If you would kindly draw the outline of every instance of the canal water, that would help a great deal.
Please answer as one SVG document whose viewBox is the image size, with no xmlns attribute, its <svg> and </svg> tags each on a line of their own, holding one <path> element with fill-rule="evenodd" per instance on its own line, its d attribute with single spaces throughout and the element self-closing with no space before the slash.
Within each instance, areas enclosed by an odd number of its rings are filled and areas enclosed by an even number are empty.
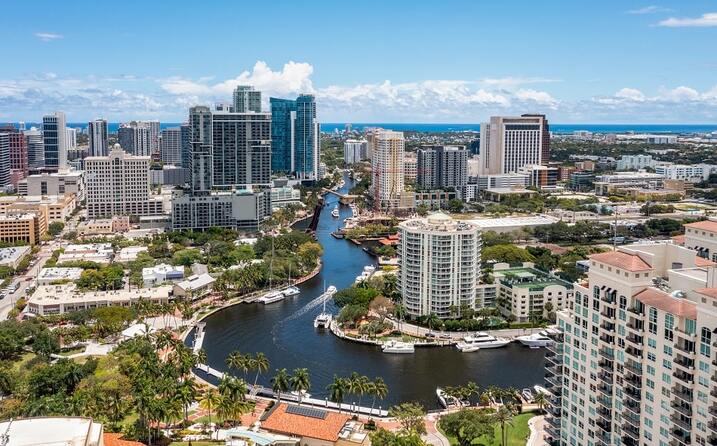
<svg viewBox="0 0 717 446">
<path fill-rule="evenodd" d="M 340 340 L 329 332 L 317 332 L 313 326 L 313 319 L 322 309 L 317 297 L 323 292 L 325 286 L 333 285 L 340 289 L 350 286 L 366 265 L 374 264 L 374 259 L 353 243 L 333 238 L 330 233 L 340 227 L 343 219 L 350 216 L 351 212 L 348 206 L 340 206 L 340 219 L 332 218 L 331 211 L 337 204 L 337 196 L 326 195 L 327 206 L 322 211 L 316 235 L 324 250 L 322 272 L 299 287 L 302 294 L 274 304 L 242 304 L 227 308 L 208 317 L 203 345 L 209 366 L 226 372 L 225 358 L 235 349 L 243 353 L 265 352 L 270 362 L 269 372 L 259 377 L 259 383 L 270 387 L 270 379 L 276 369 L 285 368 L 290 372 L 296 368 L 308 368 L 311 376 L 311 395 L 316 398 L 327 397 L 326 387 L 332 380 L 334 375 L 347 376 L 354 371 L 371 378 L 382 376 L 389 388 L 389 395 L 381 404 L 385 408 L 390 404 L 407 401 L 418 401 L 428 408 L 438 407 L 434 392 L 437 386 L 460 385 L 472 380 L 482 388 L 492 385 L 522 388 L 541 383 L 543 375 L 544 349 L 530 349 L 514 343 L 505 348 L 478 351 L 473 353 L 462 353 L 452 347 L 417 348 L 414 354 L 391 355 L 382 353 L 378 347 Z M 347 192 L 353 183 L 347 178 L 341 192 Z M 329 301 L 326 309 L 336 314 L 338 309 Z M 361 404 L 370 406 L 370 398 L 365 396 Z M 359 401 L 352 396 L 347 396 L 347 403 Z M 253 383 L 254 374 L 245 378 Z"/>
</svg>

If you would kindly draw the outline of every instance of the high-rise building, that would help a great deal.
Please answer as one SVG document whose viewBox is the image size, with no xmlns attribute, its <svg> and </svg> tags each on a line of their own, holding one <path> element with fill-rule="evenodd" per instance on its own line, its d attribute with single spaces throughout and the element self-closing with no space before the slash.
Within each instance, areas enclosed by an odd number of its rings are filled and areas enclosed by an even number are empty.
<svg viewBox="0 0 717 446">
<path fill-rule="evenodd" d="M 233 111 L 237 113 L 241 113 L 254 112 L 259 113 L 262 111 L 261 106 L 261 92 L 254 89 L 252 86 L 241 85 L 236 87 L 233 93 Z"/>
<path fill-rule="evenodd" d="M 163 163 L 180 166 L 182 159 L 182 135 L 180 127 L 162 129 L 161 134 L 161 159 Z"/>
<path fill-rule="evenodd" d="M 372 187 L 374 199 L 374 206 L 381 209 L 393 209 L 397 207 L 400 196 L 404 189 L 404 150 L 405 140 L 402 132 L 380 129 L 376 129 L 366 135 L 369 143 L 369 149 L 372 154 Z"/>
<path fill-rule="evenodd" d="M 0 128 L 0 133 L 7 133 L 9 141 L 10 182 L 16 187 L 18 182 L 28 175 L 28 150 L 26 137 L 23 132 L 10 125 Z"/>
<path fill-rule="evenodd" d="M 412 219 L 399 223 L 399 233 L 398 256 L 399 260 L 398 287 L 402 297 L 402 303 L 408 314 L 413 318 L 434 314 L 441 318 L 448 318 L 452 316 L 452 309 L 466 306 L 474 310 L 476 306 L 476 288 L 480 275 L 480 260 L 481 238 L 478 226 L 464 221 L 453 220 L 450 216 L 437 212 L 425 218 Z"/>
<path fill-rule="evenodd" d="M 11 133 L 0 133 L 0 188 L 5 188 L 11 185 L 10 164 L 10 149 L 11 145 L 10 138 Z"/>
<path fill-rule="evenodd" d="M 349 139 L 344 142 L 344 162 L 347 164 L 354 164 L 367 159 L 368 149 L 368 142 L 365 140 L 359 140 Z"/>
<path fill-rule="evenodd" d="M 543 165 L 548 165 L 550 158 L 550 137 L 551 139 L 549 123 L 546 115 L 542 114 L 522 114 L 521 117 L 533 117 L 542 119 L 543 124 L 541 131 L 541 138 L 542 142 L 541 147 L 541 159 Z"/>
<path fill-rule="evenodd" d="M 28 164 L 29 168 L 38 168 L 44 165 L 44 141 L 42 131 L 35 127 L 31 127 L 30 130 L 23 131 L 26 139 L 28 154 Z"/>
<path fill-rule="evenodd" d="M 481 175 L 512 173 L 517 172 L 519 168 L 528 165 L 547 164 L 549 152 L 546 156 L 546 140 L 549 148 L 549 133 L 547 129 L 548 122 L 543 115 L 528 115 L 519 117 L 491 117 L 490 122 L 481 124 L 480 151 L 479 155 Z"/>
<path fill-rule="evenodd" d="M 697 257 L 696 252 L 667 242 L 645 242 L 590 256 L 587 280 L 575 284 L 575 295 L 570 307 L 556 313 L 560 332 L 546 355 L 546 385 L 550 398 L 547 432 L 553 445 L 708 445 L 717 442 L 717 360 L 715 338 L 717 331 L 717 311 L 714 304 L 717 293 L 717 269 L 714 264 Z"/>
<path fill-rule="evenodd" d="M 158 121 L 130 121 L 132 122 L 121 124 L 118 130 L 118 142 L 123 149 L 129 153 L 139 156 L 150 156 L 158 150 L 159 125 Z M 157 144 L 153 143 L 155 139 L 155 129 Z"/>
<path fill-rule="evenodd" d="M 163 213 L 163 201 L 160 197 L 152 197 L 150 187 L 150 172 L 151 158 L 147 156 L 136 156 L 127 153 L 116 143 L 108 155 L 101 157 L 85 157 L 85 166 L 86 198 L 88 217 L 92 219 L 101 218 L 108 218 L 118 215 L 133 215 L 137 216 L 154 215 L 159 215 Z"/>
<path fill-rule="evenodd" d="M 47 115 L 43 116 L 43 131 L 44 167 L 54 171 L 67 166 L 67 146 L 66 117 L 63 112 L 56 112 L 51 115 Z"/>
<path fill-rule="evenodd" d="M 72 127 L 66 127 L 66 140 L 67 150 L 75 150 L 77 147 L 77 129 Z"/>
<path fill-rule="evenodd" d="M 89 156 L 106 156 L 108 153 L 108 127 L 107 120 L 103 119 L 96 119 L 88 123 L 89 149 Z"/>
<path fill-rule="evenodd" d="M 457 189 L 466 185 L 468 181 L 468 152 L 464 147 L 452 146 L 425 146 L 417 151 L 417 184 L 424 189 L 445 188 L 451 187 Z"/>
<path fill-rule="evenodd" d="M 316 116 L 316 104 L 314 95 L 301 95 L 295 100 L 270 98 L 271 109 L 272 145 L 272 170 L 294 173 L 298 179 L 313 180 L 318 178 L 320 131 Z"/>
<path fill-rule="evenodd" d="M 189 124 L 185 123 L 180 126 L 181 142 L 181 167 L 188 169 L 190 168 L 190 128 Z"/>
</svg>

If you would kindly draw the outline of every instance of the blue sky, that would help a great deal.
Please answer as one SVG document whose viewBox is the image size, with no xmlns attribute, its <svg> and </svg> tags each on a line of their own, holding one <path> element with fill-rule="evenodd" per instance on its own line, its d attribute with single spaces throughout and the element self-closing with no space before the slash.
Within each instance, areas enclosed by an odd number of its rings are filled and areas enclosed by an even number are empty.
<svg viewBox="0 0 717 446">
<path fill-rule="evenodd" d="M 63 2 L 38 0 L 31 2 L 7 2 L 0 17 L 0 39 L 7 49 L 0 73 L 0 120 L 38 120 L 43 114 L 57 109 L 66 111 L 71 122 L 102 116 L 114 121 L 151 118 L 175 122 L 184 120 L 188 106 L 230 100 L 232 87 L 238 83 L 252 83 L 269 95 L 289 97 L 305 91 L 317 95 L 319 116 L 323 122 L 478 122 L 494 114 L 546 112 L 554 123 L 710 123 L 717 121 L 717 2 L 537 1 L 504 2 L 468 1 L 271 1 L 259 2 L 183 1 Z"/>
</svg>

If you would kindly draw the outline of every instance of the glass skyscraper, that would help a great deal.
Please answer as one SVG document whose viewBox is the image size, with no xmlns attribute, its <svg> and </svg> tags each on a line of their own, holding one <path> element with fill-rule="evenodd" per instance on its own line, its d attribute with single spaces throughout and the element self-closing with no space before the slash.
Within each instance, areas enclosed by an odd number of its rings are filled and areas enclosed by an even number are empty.
<svg viewBox="0 0 717 446">
<path fill-rule="evenodd" d="M 299 179 L 317 179 L 319 159 L 319 139 L 318 124 L 316 120 L 316 103 L 313 95 L 301 95 L 295 100 L 270 98 L 272 118 L 272 171 L 294 173 Z"/>
</svg>

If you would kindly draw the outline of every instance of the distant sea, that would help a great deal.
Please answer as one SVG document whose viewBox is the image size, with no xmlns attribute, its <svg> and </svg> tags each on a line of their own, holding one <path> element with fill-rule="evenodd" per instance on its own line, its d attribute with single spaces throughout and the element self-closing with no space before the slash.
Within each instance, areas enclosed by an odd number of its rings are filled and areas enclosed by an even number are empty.
<svg viewBox="0 0 717 446">
<path fill-rule="evenodd" d="M 689 134 L 717 132 L 717 124 L 564 124 L 550 123 L 550 130 L 554 133 L 567 134 L 582 130 L 598 133 L 627 133 L 631 132 L 638 133 L 667 134 Z M 399 131 L 438 132 L 453 132 L 480 131 L 480 124 L 442 124 L 420 123 L 350 123 L 353 130 L 361 130 L 366 127 L 379 127 Z M 347 123 L 321 123 L 321 131 L 326 132 L 343 131 Z M 108 123 L 108 130 L 115 133 L 120 123 Z M 161 123 L 160 128 L 178 127 L 181 123 Z M 69 127 L 85 128 L 88 123 L 68 123 Z M 25 123 L 28 129 L 32 126 L 41 127 L 39 123 Z"/>
</svg>

